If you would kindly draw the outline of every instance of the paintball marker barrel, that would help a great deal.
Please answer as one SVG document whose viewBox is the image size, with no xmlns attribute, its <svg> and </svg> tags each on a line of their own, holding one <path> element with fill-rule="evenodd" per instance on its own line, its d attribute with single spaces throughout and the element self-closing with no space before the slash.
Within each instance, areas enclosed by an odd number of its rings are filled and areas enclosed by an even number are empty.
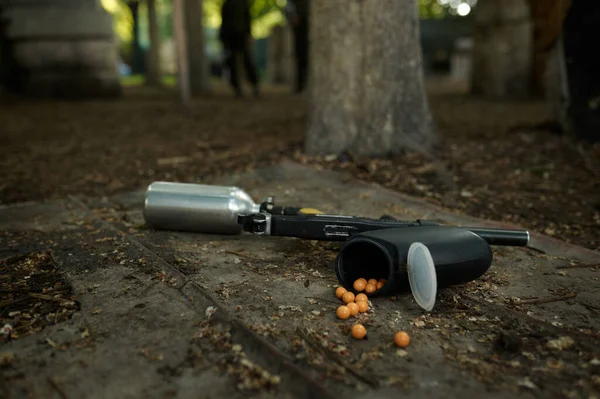
<svg viewBox="0 0 600 399">
<path fill-rule="evenodd" d="M 505 246 L 527 246 L 530 239 L 530 233 L 526 230 L 493 229 L 488 228 L 464 227 L 464 229 L 468 230 L 478 235 L 488 242 L 490 245 Z"/>
</svg>

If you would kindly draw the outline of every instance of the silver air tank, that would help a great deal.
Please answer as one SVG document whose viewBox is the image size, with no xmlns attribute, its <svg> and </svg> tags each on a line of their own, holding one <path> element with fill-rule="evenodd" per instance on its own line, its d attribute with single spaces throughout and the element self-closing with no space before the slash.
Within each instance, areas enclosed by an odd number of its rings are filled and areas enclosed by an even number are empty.
<svg viewBox="0 0 600 399">
<path fill-rule="evenodd" d="M 143 212 L 145 221 L 148 226 L 158 229 L 204 233 L 227 234 L 240 234 L 243 228 L 237 224 L 237 215 L 255 213 L 259 212 L 260 205 L 254 203 L 253 199 L 240 188 L 233 186 L 219 186 L 184 183 L 160 182 L 154 182 L 147 187 Z"/>
</svg>

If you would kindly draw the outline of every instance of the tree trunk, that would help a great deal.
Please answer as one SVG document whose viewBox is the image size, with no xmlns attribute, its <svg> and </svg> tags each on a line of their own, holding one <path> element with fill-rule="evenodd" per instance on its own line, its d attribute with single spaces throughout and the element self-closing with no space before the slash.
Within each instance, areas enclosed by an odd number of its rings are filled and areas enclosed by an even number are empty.
<svg viewBox="0 0 600 399">
<path fill-rule="evenodd" d="M 546 85 L 545 76 L 548 67 L 548 63 L 555 63 L 557 42 L 563 30 L 563 25 L 572 0 L 556 0 L 550 3 L 546 0 L 528 0 L 533 23 L 533 45 L 534 49 L 533 62 L 533 81 L 532 83 L 534 94 L 543 94 Z"/>
<path fill-rule="evenodd" d="M 292 82 L 293 70 L 293 58 L 291 38 L 291 30 L 288 26 L 278 25 L 271 30 L 268 47 L 268 64 L 267 62 L 269 80 L 272 84 L 288 84 Z"/>
<path fill-rule="evenodd" d="M 187 48 L 189 64 L 189 69 L 190 85 L 192 94 L 199 94 L 207 92 L 209 88 L 208 68 L 204 50 L 204 36 L 202 14 L 202 0 L 184 0 L 185 18 L 185 27 L 187 42 Z"/>
<path fill-rule="evenodd" d="M 572 130 L 570 125 L 568 116 L 569 104 L 569 92 L 567 72 L 565 63 L 563 39 L 561 37 L 555 44 L 546 58 L 546 67 L 543 77 L 544 79 L 543 86 L 545 98 L 556 121 L 560 126 L 563 131 L 568 132 Z"/>
<path fill-rule="evenodd" d="M 191 95 L 188 63 L 187 42 L 185 32 L 184 4 L 181 3 L 186 0 L 172 0 L 173 14 L 173 30 L 176 49 L 178 73 L 178 81 L 180 98 L 183 106 L 189 107 L 191 103 Z"/>
<path fill-rule="evenodd" d="M 154 86 L 159 86 L 161 82 L 160 61 L 160 41 L 158 24 L 156 12 L 156 4 L 155 0 L 147 0 L 148 14 L 148 20 L 150 44 L 148 55 L 147 64 L 146 84 Z"/>
<path fill-rule="evenodd" d="M 567 80 L 568 100 L 565 107 L 567 112 L 569 132 L 580 139 L 593 143 L 600 143 L 600 58 L 597 51 L 600 28 L 600 3 L 596 1 L 573 1 L 564 23 L 562 47 L 564 71 Z"/>
<path fill-rule="evenodd" d="M 400 153 L 406 150 L 428 152 L 435 143 L 436 138 L 424 88 L 417 7 L 416 0 L 328 0 L 311 2 L 310 21 L 310 77 L 309 125 L 304 149 L 310 154 L 338 154 L 346 150 L 358 155 L 380 156 L 392 153 Z"/>
<path fill-rule="evenodd" d="M 141 47 L 140 41 L 139 28 L 139 0 L 129 1 L 127 4 L 130 9 L 131 14 L 133 23 L 132 26 L 133 35 L 132 44 L 132 74 L 143 74 L 145 67 L 143 51 Z"/>
<path fill-rule="evenodd" d="M 474 93 L 497 99 L 514 98 L 523 98 L 529 96 L 532 88 L 533 68 L 533 25 L 529 5 L 526 0 L 488 0 L 479 2 L 474 13 L 474 37 L 472 89 Z"/>
</svg>

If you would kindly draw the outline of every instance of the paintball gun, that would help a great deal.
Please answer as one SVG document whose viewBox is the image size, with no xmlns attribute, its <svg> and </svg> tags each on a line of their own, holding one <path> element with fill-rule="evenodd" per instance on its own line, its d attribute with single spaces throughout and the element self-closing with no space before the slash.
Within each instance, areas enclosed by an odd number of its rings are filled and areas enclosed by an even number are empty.
<svg viewBox="0 0 600 399">
<path fill-rule="evenodd" d="M 379 219 L 373 219 L 341 215 L 326 215 L 313 208 L 289 207 L 275 206 L 274 197 L 267 197 L 259 204 L 254 203 L 252 197 L 239 187 L 165 182 L 154 182 L 147 187 L 144 208 L 144 217 L 146 224 L 157 229 L 214 234 L 238 234 L 244 231 L 257 235 L 293 237 L 312 240 L 333 241 L 345 241 L 354 234 L 374 230 L 405 227 L 440 226 L 437 222 L 424 220 L 400 221 L 390 216 L 383 216 Z M 464 227 L 483 238 L 491 245 L 518 246 L 526 246 L 529 241 L 529 232 L 524 230 L 489 229 L 470 227 Z"/>
<path fill-rule="evenodd" d="M 418 304 L 426 310 L 432 310 L 438 286 L 445 287 L 475 280 L 485 273 L 491 265 L 493 257 L 490 245 L 515 246 L 527 246 L 530 236 L 527 230 L 516 230 L 442 226 L 438 222 L 424 220 L 402 221 L 385 215 L 378 219 L 339 215 L 326 215 L 314 208 L 288 207 L 275 206 L 273 197 L 267 197 L 259 204 L 254 203 L 250 195 L 238 187 L 217 186 L 185 183 L 154 182 L 147 188 L 144 209 L 144 219 L 149 226 L 159 229 L 217 234 L 239 234 L 244 231 L 256 235 L 290 237 L 312 240 L 343 242 L 335 263 L 335 269 L 338 280 L 346 289 L 352 290 L 352 283 L 359 277 L 385 278 L 386 282 L 374 295 L 392 295 L 410 289 Z"/>
</svg>

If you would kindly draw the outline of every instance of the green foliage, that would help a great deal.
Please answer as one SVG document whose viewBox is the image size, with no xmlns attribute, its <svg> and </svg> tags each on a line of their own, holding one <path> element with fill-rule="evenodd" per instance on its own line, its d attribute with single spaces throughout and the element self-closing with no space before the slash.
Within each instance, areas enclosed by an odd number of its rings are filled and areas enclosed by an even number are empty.
<svg viewBox="0 0 600 399">
<path fill-rule="evenodd" d="M 121 45 L 122 49 L 126 49 L 130 44 L 133 38 L 133 20 L 130 9 L 127 4 L 128 0 L 101 0 L 102 5 L 106 11 L 113 15 L 113 19 L 114 31 Z M 164 39 L 172 37 L 172 0 L 156 0 L 156 9 L 160 35 Z M 139 0 L 139 21 L 140 37 L 143 45 L 148 42 L 147 23 L 147 10 L 146 1 Z"/>
<path fill-rule="evenodd" d="M 279 12 L 281 8 L 285 5 L 285 1 L 269 0 L 253 0 L 251 6 L 251 15 L 253 19 L 259 19 L 273 12 Z"/>
<path fill-rule="evenodd" d="M 124 76 L 120 77 L 120 82 L 122 86 L 126 87 L 130 87 L 139 86 L 143 85 L 146 81 L 144 75 L 137 74 L 135 75 Z M 176 83 L 176 78 L 170 75 L 166 75 L 161 78 L 162 84 L 167 87 L 174 87 Z"/>
<path fill-rule="evenodd" d="M 115 33 L 120 42 L 129 43 L 132 39 L 132 32 L 133 20 L 129 8 L 124 1 L 116 0 L 101 0 L 102 7 L 113 16 L 113 25 Z"/>
<path fill-rule="evenodd" d="M 249 0 L 253 22 L 252 30 L 255 38 L 267 37 L 273 26 L 285 23 L 285 19 L 282 10 L 286 4 L 286 0 Z M 101 0 L 103 7 L 113 15 L 115 33 L 122 44 L 131 43 L 133 22 L 129 8 L 124 0 Z M 163 38 L 170 38 L 172 34 L 172 0 L 156 0 L 156 5 L 160 31 Z M 206 28 L 217 29 L 221 23 L 220 11 L 224 0 L 203 0 L 203 23 Z M 418 0 L 420 18 L 443 18 L 448 16 L 448 6 L 439 5 L 438 0 Z M 140 0 L 140 19 L 141 27 L 145 27 L 145 1 Z M 142 41 L 145 41 L 145 33 L 141 31 Z M 316 1 L 328 1 L 326 0 L 312 0 Z"/>
<path fill-rule="evenodd" d="M 447 16 L 447 7 L 441 6 L 437 0 L 419 0 L 419 14 L 420 18 L 425 19 L 432 19 L 443 18 Z"/>
<path fill-rule="evenodd" d="M 220 14 L 223 0 L 203 0 L 203 17 L 205 26 L 213 28 L 220 26 L 221 22 Z"/>
<path fill-rule="evenodd" d="M 156 0 L 156 5 L 158 22 L 161 38 L 168 38 L 172 37 L 173 31 L 172 21 L 173 19 L 172 0 Z"/>
<path fill-rule="evenodd" d="M 255 38 L 260 38 L 268 36 L 271 28 L 278 24 L 284 23 L 284 17 L 281 10 L 286 4 L 286 0 L 249 0 L 250 4 L 250 12 L 253 19 L 252 26 L 252 33 Z M 204 23 L 206 27 L 215 29 L 219 27 L 221 23 L 221 18 L 220 14 L 222 5 L 225 0 L 203 0 L 203 9 Z"/>
</svg>

